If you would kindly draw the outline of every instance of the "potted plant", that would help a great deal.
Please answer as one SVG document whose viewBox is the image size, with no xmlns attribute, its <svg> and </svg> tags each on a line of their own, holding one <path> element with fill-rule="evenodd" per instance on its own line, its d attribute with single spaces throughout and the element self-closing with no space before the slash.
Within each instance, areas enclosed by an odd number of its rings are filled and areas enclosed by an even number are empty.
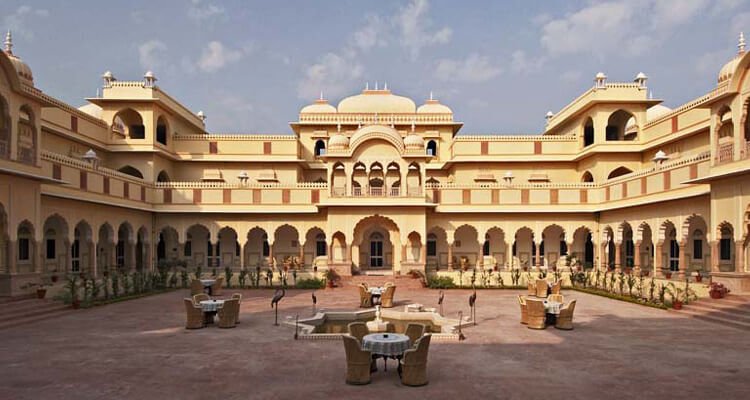
<svg viewBox="0 0 750 400">
<path fill-rule="evenodd" d="M 465 272 L 466 271 L 468 270 L 469 261 L 467 257 L 465 256 L 461 256 L 460 259 L 460 266 L 461 270 Z"/>
<path fill-rule="evenodd" d="M 726 296 L 730 291 L 730 290 L 723 285 L 723 284 L 715 282 L 711 282 L 710 287 L 709 294 L 712 299 L 720 299 Z"/>
<path fill-rule="evenodd" d="M 695 278 L 695 282 L 700 283 L 702 282 L 702 275 L 700 271 L 696 269 L 696 270 L 692 272 L 692 276 Z"/>
<path fill-rule="evenodd" d="M 326 280 L 327 288 L 332 288 L 336 285 L 335 284 L 340 278 L 339 276 L 333 268 L 328 268 L 330 269 L 327 269 L 324 275 Z"/>
<path fill-rule="evenodd" d="M 66 289 L 70 298 L 72 308 L 76 309 L 80 308 L 80 300 L 78 296 L 78 278 L 76 274 L 70 274 L 67 281 L 65 285 L 65 289 Z"/>
<path fill-rule="evenodd" d="M 672 275 L 672 271 L 670 270 L 666 270 L 665 273 L 665 278 L 667 279 L 671 279 Z"/>
</svg>

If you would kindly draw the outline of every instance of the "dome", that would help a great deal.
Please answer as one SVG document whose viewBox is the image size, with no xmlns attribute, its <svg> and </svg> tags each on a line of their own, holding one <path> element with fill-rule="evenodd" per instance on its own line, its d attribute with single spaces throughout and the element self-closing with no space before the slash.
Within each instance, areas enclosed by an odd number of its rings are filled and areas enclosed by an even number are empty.
<svg viewBox="0 0 750 400">
<path fill-rule="evenodd" d="M 13 46 L 11 32 L 9 31 L 6 36 L 5 43 L 4 41 L 5 47 L 4 51 L 13 65 L 21 81 L 26 84 L 33 86 L 33 76 L 32 72 L 30 68 L 25 62 L 15 55 L 13 54 L 12 49 Z"/>
<path fill-rule="evenodd" d="M 411 133 L 405 137 L 403 141 L 406 149 L 423 149 L 425 144 L 424 139 L 420 136 L 414 133 Z"/>
<path fill-rule="evenodd" d="M 335 133 L 329 140 L 328 144 L 328 148 L 332 150 L 337 149 L 347 149 L 349 146 L 349 138 L 344 135 L 340 133 Z"/>
<path fill-rule="evenodd" d="M 655 120 L 662 116 L 672 112 L 671 108 L 658 104 L 647 109 L 646 114 L 646 120 L 644 123 Z M 632 117 L 627 121 L 625 129 L 626 133 L 631 131 L 635 129 L 635 119 Z"/>
<path fill-rule="evenodd" d="M 424 105 L 420 106 L 417 110 L 417 114 L 452 114 L 452 110 L 448 107 L 444 105 L 440 104 L 438 100 L 431 99 L 426 101 Z"/>
<path fill-rule="evenodd" d="M 335 113 L 337 112 L 336 108 L 329 104 L 327 100 L 323 99 L 318 99 L 312 104 L 306 106 L 301 109 L 300 113 Z"/>
<path fill-rule="evenodd" d="M 338 113 L 368 113 L 391 114 L 414 114 L 416 111 L 416 105 L 411 99 L 401 96 L 393 95 L 390 90 L 370 90 L 366 89 L 361 94 L 348 97 L 342 100 L 338 105 Z"/>
<path fill-rule="evenodd" d="M 90 115 L 96 118 L 101 119 L 102 113 L 102 108 L 95 104 L 91 103 L 89 103 L 78 108 L 78 110 Z"/>
<path fill-rule="evenodd" d="M 724 65 L 721 69 L 718 76 L 717 82 L 720 83 L 727 81 L 731 78 L 738 65 L 742 55 L 738 55 Z"/>
</svg>

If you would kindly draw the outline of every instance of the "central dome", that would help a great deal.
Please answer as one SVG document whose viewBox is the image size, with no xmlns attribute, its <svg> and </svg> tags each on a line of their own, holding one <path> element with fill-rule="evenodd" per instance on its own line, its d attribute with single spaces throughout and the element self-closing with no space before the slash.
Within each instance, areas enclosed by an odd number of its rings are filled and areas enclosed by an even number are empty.
<svg viewBox="0 0 750 400">
<path fill-rule="evenodd" d="M 416 111 L 416 104 L 409 98 L 392 94 L 390 90 L 366 90 L 360 94 L 348 97 L 342 100 L 338 105 L 338 113 L 368 113 L 391 114 L 414 114 Z"/>
</svg>

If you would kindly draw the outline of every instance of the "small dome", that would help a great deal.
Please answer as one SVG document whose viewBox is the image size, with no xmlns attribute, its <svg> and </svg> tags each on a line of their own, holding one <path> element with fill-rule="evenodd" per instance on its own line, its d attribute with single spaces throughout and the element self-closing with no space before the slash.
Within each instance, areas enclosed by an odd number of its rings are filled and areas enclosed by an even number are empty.
<svg viewBox="0 0 750 400">
<path fill-rule="evenodd" d="M 602 72 L 598 72 L 595 77 L 597 79 L 605 79 L 608 77 Z"/>
<path fill-rule="evenodd" d="M 13 54 L 12 49 L 13 45 L 12 40 L 12 36 L 10 31 L 8 31 L 4 44 L 5 45 L 4 52 L 6 54 L 13 65 L 21 81 L 26 84 L 33 86 L 33 74 L 29 66 L 20 58 Z"/>
<path fill-rule="evenodd" d="M 424 139 L 420 136 L 414 133 L 411 133 L 405 137 L 403 141 L 406 149 L 423 149 L 425 145 Z"/>
<path fill-rule="evenodd" d="M 420 106 L 417 110 L 417 114 L 452 114 L 452 110 L 448 107 L 440 103 L 438 100 L 431 99 L 426 101 L 424 105 Z"/>
<path fill-rule="evenodd" d="M 393 95 L 390 90 L 370 90 L 366 89 L 361 94 L 348 97 L 339 102 L 338 107 L 338 113 L 360 113 L 399 114 L 414 114 L 416 111 L 416 105 L 411 99 L 401 96 Z"/>
<path fill-rule="evenodd" d="M 327 100 L 323 99 L 317 99 L 314 103 L 306 106 L 302 108 L 300 112 L 301 114 L 310 113 L 310 114 L 315 113 L 335 113 L 337 112 L 336 108 L 329 104 Z"/>
<path fill-rule="evenodd" d="M 328 144 L 328 148 L 332 150 L 337 149 L 341 150 L 349 148 L 349 138 L 341 133 L 335 133 L 329 140 Z"/>
<path fill-rule="evenodd" d="M 671 108 L 658 104 L 647 109 L 646 114 L 646 120 L 644 123 L 655 120 L 662 116 L 674 111 Z M 628 133 L 635 130 L 635 120 L 632 116 L 626 123 L 625 132 Z"/>
<path fill-rule="evenodd" d="M 738 55 L 724 65 L 721 69 L 718 76 L 717 82 L 720 83 L 724 82 L 730 79 L 733 75 L 738 65 L 742 55 Z"/>
<path fill-rule="evenodd" d="M 89 103 L 78 108 L 78 110 L 90 115 L 96 118 L 101 119 L 102 113 L 102 108 L 95 104 L 91 103 Z"/>
</svg>

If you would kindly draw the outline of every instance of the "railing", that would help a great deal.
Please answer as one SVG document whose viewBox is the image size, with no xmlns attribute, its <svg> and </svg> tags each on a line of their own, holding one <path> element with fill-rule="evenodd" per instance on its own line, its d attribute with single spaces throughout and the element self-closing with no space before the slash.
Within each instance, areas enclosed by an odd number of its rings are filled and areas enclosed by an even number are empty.
<svg viewBox="0 0 750 400">
<path fill-rule="evenodd" d="M 409 187 L 406 191 L 402 191 L 400 187 L 396 186 L 396 187 L 387 188 L 380 186 L 367 186 L 363 187 L 359 186 L 353 186 L 351 196 L 354 197 L 404 197 L 404 195 L 411 197 L 419 197 L 422 195 L 422 191 L 420 187 Z M 346 187 L 332 187 L 332 197 L 347 197 Z"/>
<path fill-rule="evenodd" d="M 721 163 L 728 162 L 733 160 L 733 143 L 726 143 L 719 146 L 717 153 L 716 162 Z"/>
</svg>

